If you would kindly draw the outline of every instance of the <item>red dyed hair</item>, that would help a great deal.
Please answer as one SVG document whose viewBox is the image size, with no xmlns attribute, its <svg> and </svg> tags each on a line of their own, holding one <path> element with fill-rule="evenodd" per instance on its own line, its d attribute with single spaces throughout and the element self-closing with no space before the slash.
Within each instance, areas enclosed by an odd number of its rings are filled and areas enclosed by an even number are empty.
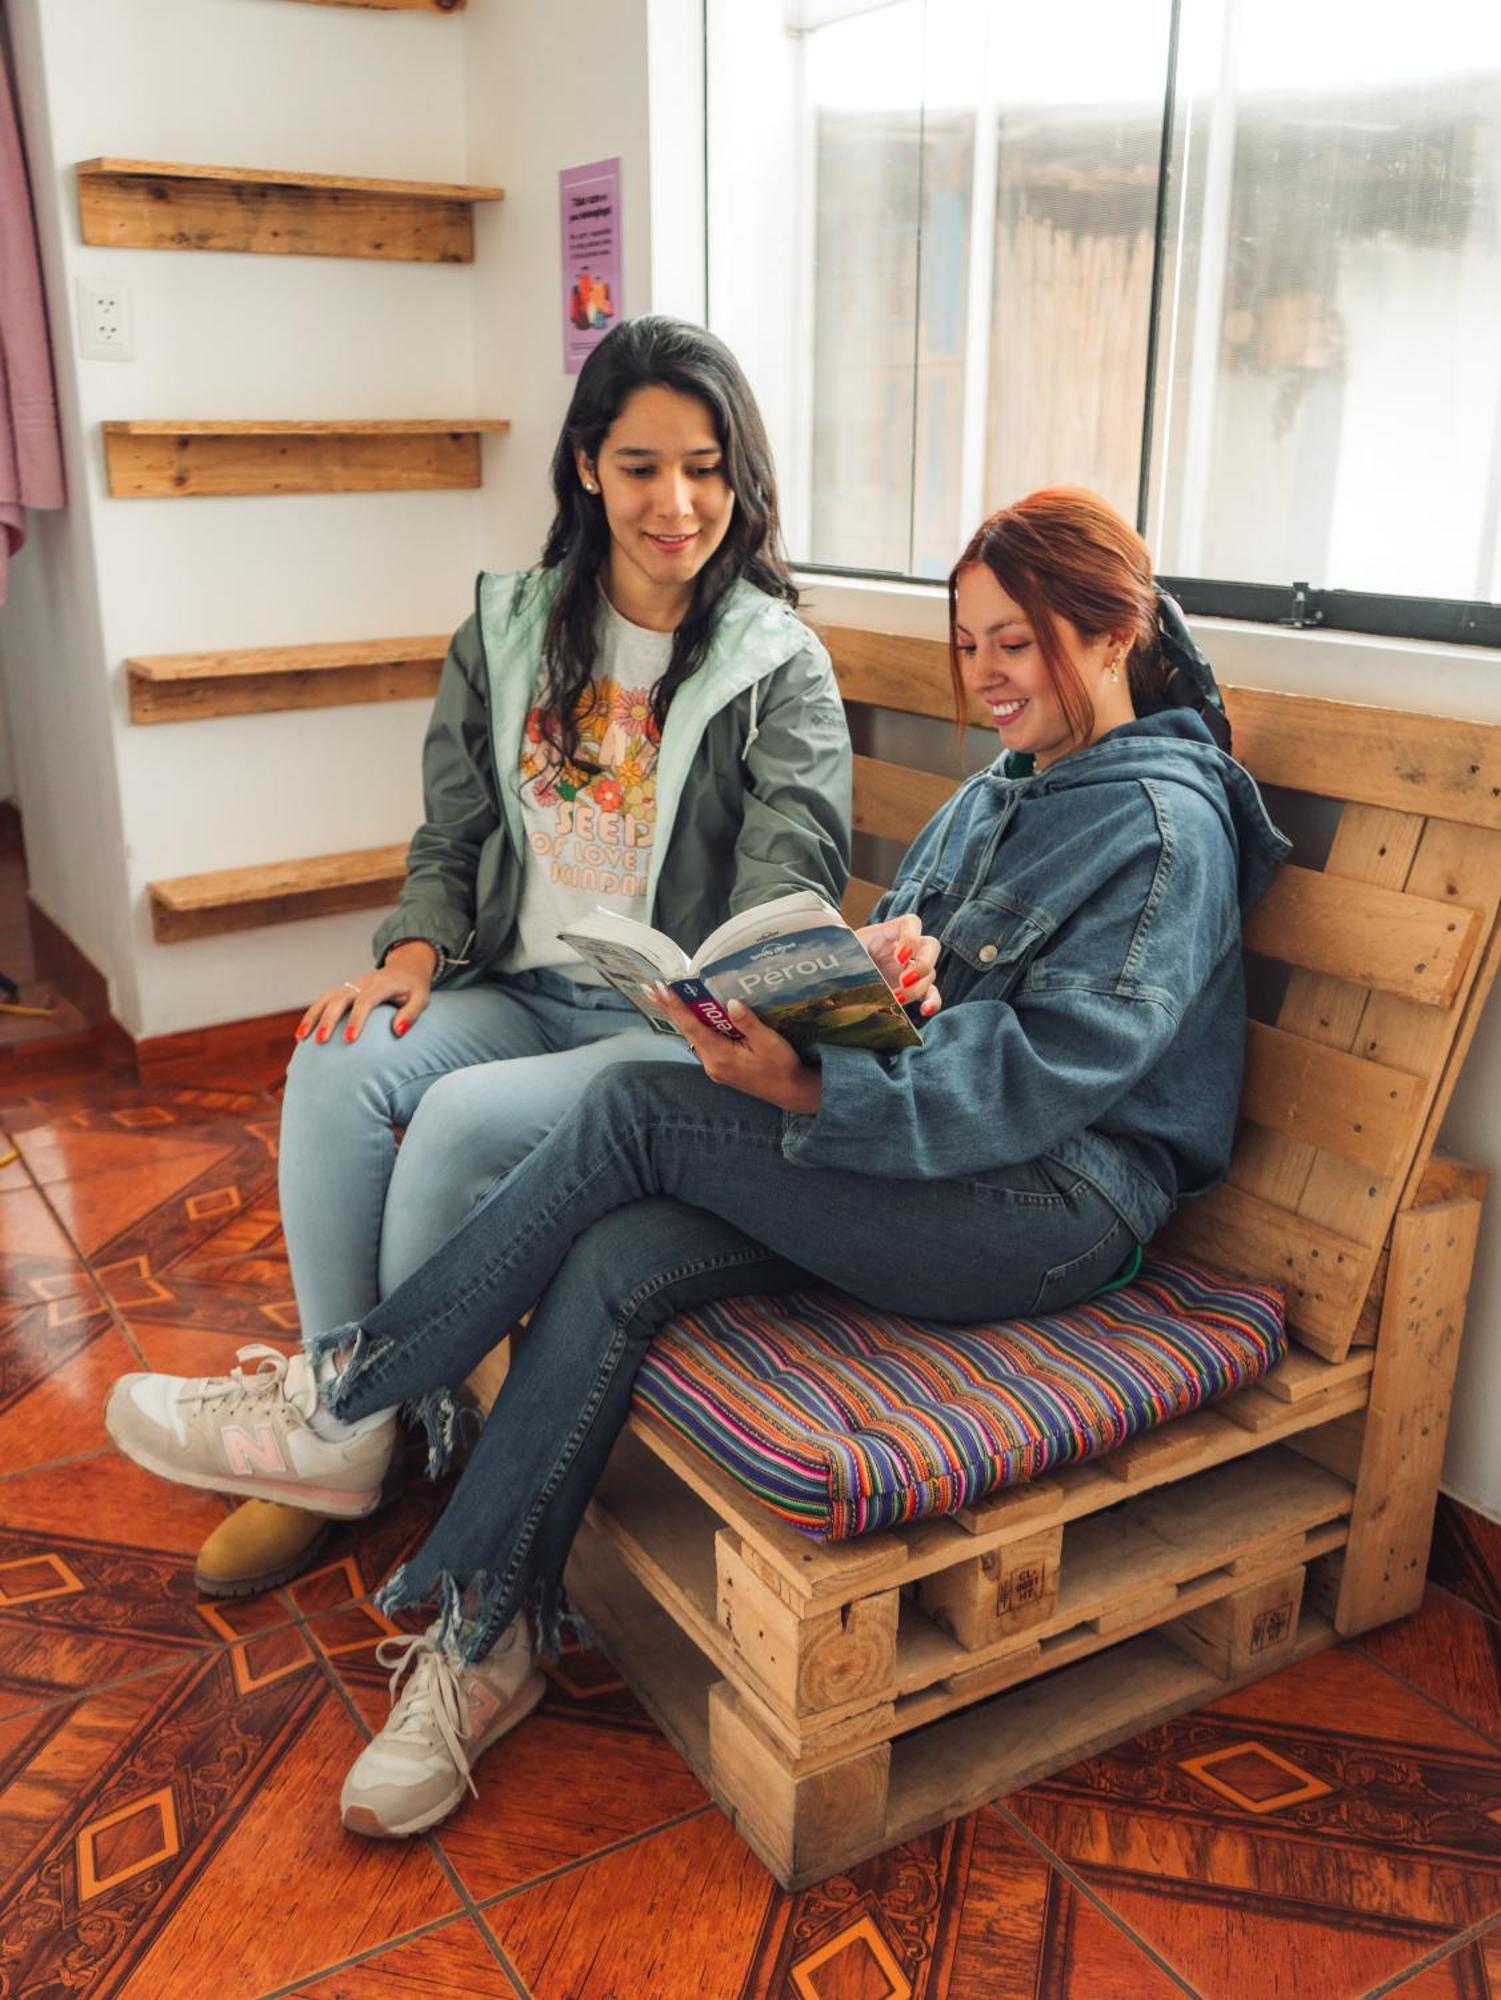
<svg viewBox="0 0 1501 2000">
<path fill-rule="evenodd" d="M 950 622 L 950 667 L 958 720 L 967 718 L 967 696 L 960 670 L 955 634 L 957 580 L 964 570 L 984 565 L 1029 621 L 1075 742 L 1086 742 L 1094 724 L 1093 704 L 1065 650 L 1056 620 L 1066 617 L 1087 642 L 1108 634 L 1129 634 L 1128 679 L 1136 706 L 1158 695 L 1163 680 L 1151 554 L 1133 527 L 1099 496 L 1083 488 L 1044 488 L 991 515 L 974 534 L 948 578 Z"/>
</svg>

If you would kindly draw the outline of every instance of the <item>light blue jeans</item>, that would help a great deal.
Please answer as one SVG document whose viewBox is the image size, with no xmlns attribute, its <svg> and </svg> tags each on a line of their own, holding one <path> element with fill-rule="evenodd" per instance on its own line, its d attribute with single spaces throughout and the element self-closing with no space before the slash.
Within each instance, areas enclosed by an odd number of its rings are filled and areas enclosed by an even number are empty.
<svg viewBox="0 0 1501 2000">
<path fill-rule="evenodd" d="M 394 1009 L 377 1009 L 356 1041 L 301 1042 L 289 1065 L 280 1137 L 279 1204 L 304 1337 L 359 1319 L 422 1264 L 453 1233 L 482 1197 L 535 1147 L 608 1066 L 624 1060 L 693 1061 L 685 1046 L 646 1027 L 632 1005 L 610 988 L 580 985 L 552 971 L 535 971 L 452 991 L 438 990 L 405 1038 L 391 1033 Z M 395 1132 L 407 1128 L 398 1153 Z"/>
</svg>

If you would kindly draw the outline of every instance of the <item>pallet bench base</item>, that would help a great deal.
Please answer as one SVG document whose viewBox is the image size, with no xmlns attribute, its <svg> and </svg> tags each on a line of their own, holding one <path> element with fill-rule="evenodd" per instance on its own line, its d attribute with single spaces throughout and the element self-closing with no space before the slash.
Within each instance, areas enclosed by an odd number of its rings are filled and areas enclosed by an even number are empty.
<svg viewBox="0 0 1501 2000">
<path fill-rule="evenodd" d="M 1267 1640 L 1244 1668 L 1223 1675 L 1158 1631 L 1127 1640 L 1104 1653 L 976 1702 L 912 1734 L 858 1751 L 840 1762 L 802 1775 L 751 1715 L 729 1682 L 622 1564 L 606 1539 L 586 1526 L 576 1543 L 568 1574 L 570 1596 L 619 1670 L 743 1838 L 786 1889 L 798 1890 L 1051 1774 L 1124 1738 L 1336 1643 L 1334 1627 L 1322 1612 L 1305 1609 L 1274 1644 Z"/>
</svg>

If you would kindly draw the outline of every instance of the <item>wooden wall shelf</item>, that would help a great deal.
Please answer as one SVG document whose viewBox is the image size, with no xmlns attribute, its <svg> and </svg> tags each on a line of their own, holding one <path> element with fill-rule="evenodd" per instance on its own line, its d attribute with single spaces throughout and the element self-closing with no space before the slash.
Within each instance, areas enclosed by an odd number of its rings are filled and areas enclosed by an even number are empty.
<svg viewBox="0 0 1501 2000">
<path fill-rule="evenodd" d="M 213 717 L 427 697 L 435 691 L 448 643 L 446 634 L 426 637 L 139 657 L 126 660 L 132 722 L 146 724 L 199 720 Z"/>
<path fill-rule="evenodd" d="M 462 11 L 467 6 L 467 0 L 306 0 L 310 4 L 316 4 L 393 11 L 425 11 L 443 13 Z"/>
<path fill-rule="evenodd" d="M 474 488 L 481 484 L 480 433 L 505 433 L 510 423 L 501 419 L 435 419 L 403 421 L 199 421 L 104 422 L 103 427 L 110 494 L 122 498 Z"/>
<path fill-rule="evenodd" d="M 111 247 L 217 252 L 221 251 L 438 262 L 474 261 L 473 203 L 503 200 L 504 189 L 102 157 L 79 164 L 76 171 L 83 242 Z"/>
<path fill-rule="evenodd" d="M 362 909 L 394 906 L 405 878 L 406 843 L 399 845 L 174 878 L 149 885 L 152 927 L 157 942 L 166 944 Z"/>
</svg>

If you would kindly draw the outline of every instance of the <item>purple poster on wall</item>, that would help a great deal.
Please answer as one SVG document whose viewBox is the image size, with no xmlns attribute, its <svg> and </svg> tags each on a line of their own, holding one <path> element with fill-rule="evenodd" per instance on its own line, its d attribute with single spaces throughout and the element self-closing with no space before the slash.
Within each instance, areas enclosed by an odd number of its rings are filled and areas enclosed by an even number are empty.
<svg viewBox="0 0 1501 2000">
<path fill-rule="evenodd" d="M 564 170 L 559 174 L 565 370 L 577 375 L 588 355 L 621 316 L 621 160 L 617 158 Z"/>
</svg>

